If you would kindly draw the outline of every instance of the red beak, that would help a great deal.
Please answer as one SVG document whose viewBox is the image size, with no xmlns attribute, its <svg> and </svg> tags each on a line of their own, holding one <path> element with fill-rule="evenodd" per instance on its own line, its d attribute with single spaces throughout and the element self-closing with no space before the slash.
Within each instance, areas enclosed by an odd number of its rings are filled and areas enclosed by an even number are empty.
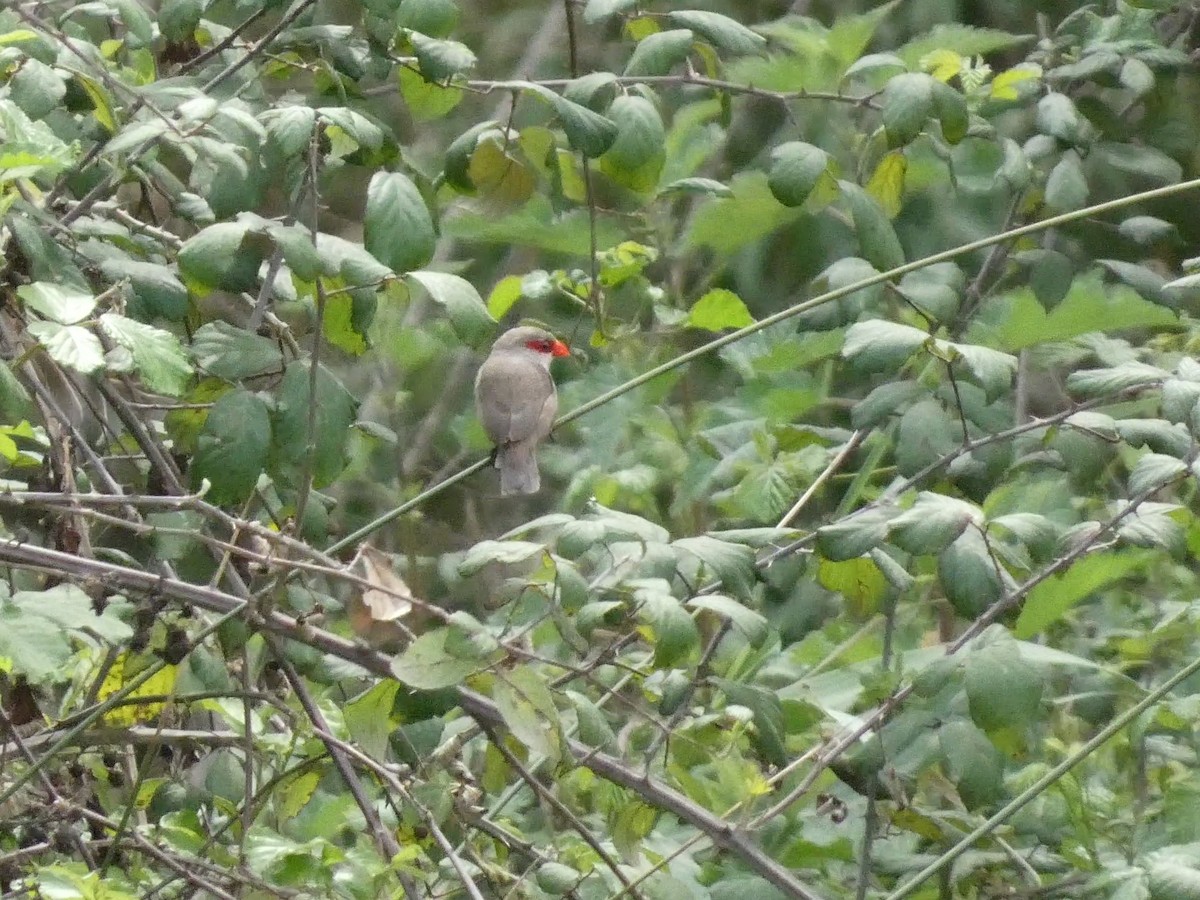
<svg viewBox="0 0 1200 900">
<path fill-rule="evenodd" d="M 557 357 L 561 357 L 570 356 L 570 351 L 566 344 L 559 340 L 555 340 L 552 345 L 551 350 L 552 356 Z"/>
</svg>

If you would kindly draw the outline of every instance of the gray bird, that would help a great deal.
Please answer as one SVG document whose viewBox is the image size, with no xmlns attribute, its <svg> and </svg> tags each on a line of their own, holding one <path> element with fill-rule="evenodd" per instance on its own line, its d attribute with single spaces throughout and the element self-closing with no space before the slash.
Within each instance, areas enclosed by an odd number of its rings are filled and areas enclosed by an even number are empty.
<svg viewBox="0 0 1200 900">
<path fill-rule="evenodd" d="M 500 471 L 500 495 L 536 493 L 541 485 L 536 454 L 537 445 L 548 435 L 557 411 L 556 389 L 549 370 L 552 359 L 569 355 L 569 348 L 544 329 L 522 325 L 509 330 L 496 339 L 475 380 L 475 396 L 477 411 L 486 433 L 496 446 L 494 464 Z"/>
</svg>

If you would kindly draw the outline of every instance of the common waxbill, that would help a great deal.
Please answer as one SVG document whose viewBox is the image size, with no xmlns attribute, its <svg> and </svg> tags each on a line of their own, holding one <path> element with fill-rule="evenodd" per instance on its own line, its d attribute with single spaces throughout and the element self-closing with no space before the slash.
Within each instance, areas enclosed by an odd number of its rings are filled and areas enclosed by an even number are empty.
<svg viewBox="0 0 1200 900">
<path fill-rule="evenodd" d="M 549 433 L 557 411 L 556 389 L 549 371 L 552 358 L 570 355 L 568 347 L 545 330 L 527 325 L 509 329 L 495 341 L 476 378 L 475 393 L 477 411 L 486 432 L 496 446 L 494 466 L 500 469 L 500 495 L 537 492 L 541 486 L 536 456 L 537 445 Z"/>
</svg>

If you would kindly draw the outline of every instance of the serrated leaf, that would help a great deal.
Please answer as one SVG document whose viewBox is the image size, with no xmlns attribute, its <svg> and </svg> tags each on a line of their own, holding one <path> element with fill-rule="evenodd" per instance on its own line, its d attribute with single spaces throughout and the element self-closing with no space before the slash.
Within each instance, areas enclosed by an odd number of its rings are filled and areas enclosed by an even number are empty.
<svg viewBox="0 0 1200 900">
<path fill-rule="evenodd" d="M 464 652 L 452 653 L 447 649 L 447 642 L 451 635 L 452 628 L 442 627 L 418 636 L 391 664 L 392 673 L 398 680 L 412 688 L 420 690 L 434 690 L 459 686 L 469 676 L 488 667 L 504 655 L 499 649 L 488 653 L 473 655 Z"/>
<path fill-rule="evenodd" d="M 982 387 L 989 398 L 998 397 L 1010 388 L 1018 366 L 1017 357 L 995 349 L 974 345 L 953 343 L 948 345 L 961 359 Z"/>
<path fill-rule="evenodd" d="M 169 332 L 117 314 L 105 313 L 99 319 L 99 325 L 116 344 L 127 349 L 132 355 L 134 365 L 143 383 L 151 390 L 171 396 L 180 396 L 186 389 L 192 378 L 192 368 L 178 339 Z"/>
<path fill-rule="evenodd" d="M 546 552 L 545 547 L 539 543 L 511 540 L 501 541 L 487 540 L 473 546 L 465 555 L 458 565 L 458 573 L 466 578 L 476 574 L 488 565 L 495 564 L 508 565 L 523 562 Z"/>
<path fill-rule="evenodd" d="M 187 289 L 172 270 L 164 264 L 146 262 L 128 259 L 113 258 L 101 261 L 100 268 L 106 277 L 113 280 L 128 278 L 134 292 L 147 316 L 159 316 L 174 321 L 181 321 L 187 315 L 189 299 Z"/>
<path fill-rule="evenodd" d="M 671 547 L 701 562 L 707 578 L 717 576 L 727 591 L 739 597 L 749 598 L 756 579 L 754 553 L 752 549 L 741 544 L 732 543 L 706 535 L 672 541 Z"/>
<path fill-rule="evenodd" d="M 497 321 L 505 316 L 521 297 L 523 280 L 521 276 L 511 275 L 503 278 L 494 286 L 486 302 L 487 311 Z"/>
<path fill-rule="evenodd" d="M 505 672 L 496 681 L 493 699 L 511 734 L 530 750 L 555 763 L 561 756 L 562 746 L 561 723 L 544 677 L 527 666 L 518 666 Z"/>
<path fill-rule="evenodd" d="M 189 349 L 193 358 L 200 369 L 217 377 L 232 381 L 282 369 L 283 363 L 281 351 L 275 342 L 224 321 L 215 321 L 202 326 L 195 334 Z"/>
<path fill-rule="evenodd" d="M 916 381 L 902 380 L 882 383 L 854 406 L 851 412 L 851 425 L 856 429 L 872 428 L 891 416 L 903 413 L 910 403 L 920 397 L 927 396 L 928 391 Z"/>
<path fill-rule="evenodd" d="M 263 255 L 254 251 L 245 241 L 248 230 L 247 224 L 223 222 L 208 226 L 186 241 L 180 249 L 177 259 L 181 273 L 207 287 L 214 287 L 233 292 L 250 291 L 257 287 L 259 270 Z"/>
<path fill-rule="evenodd" d="M 105 361 L 104 349 L 96 335 L 87 328 L 75 325 L 62 325 L 56 322 L 43 322 L 30 322 L 28 332 L 38 339 L 52 359 L 62 365 L 84 374 L 90 374 L 103 368 Z"/>
<path fill-rule="evenodd" d="M 428 271 L 410 271 L 404 277 L 421 285 L 433 300 L 444 308 L 455 332 L 463 341 L 473 346 L 479 346 L 485 343 L 492 337 L 496 323 L 474 286 L 459 276 L 447 273 Z"/>
<path fill-rule="evenodd" d="M 875 319 L 856 323 L 848 329 L 842 349 L 842 356 L 847 359 L 857 361 L 872 370 L 893 370 L 906 361 L 916 349 L 923 346 L 930 337 L 925 331 L 905 324 Z"/>
<path fill-rule="evenodd" d="M 1188 470 L 1187 464 L 1182 460 L 1174 457 L 1156 453 L 1147 453 L 1138 459 L 1129 477 L 1129 488 L 1131 493 L 1138 494 L 1162 487 L 1171 482 L 1180 479 Z"/>
<path fill-rule="evenodd" d="M 1167 371 L 1148 364 L 1137 362 L 1127 362 L 1115 367 L 1108 368 L 1080 370 L 1073 372 L 1068 376 L 1067 383 L 1068 391 L 1085 396 L 1100 396 L 1124 390 L 1128 388 L 1151 384 L 1162 381 L 1170 375 Z"/>
<path fill-rule="evenodd" d="M 436 240 L 432 217 L 422 195 L 411 179 L 399 172 L 378 172 L 372 177 L 367 190 L 367 199 L 364 223 L 364 244 L 370 254 L 394 272 L 401 273 L 420 268 L 432 258 Z"/>
<path fill-rule="evenodd" d="M 817 532 L 817 549 L 824 558 L 833 561 L 842 561 L 860 557 L 887 539 L 888 525 L 885 515 L 877 510 L 869 510 L 819 528 Z"/>
<path fill-rule="evenodd" d="M 970 809 L 995 802 L 1003 795 L 1003 760 L 999 751 L 976 725 L 962 718 L 955 718 L 941 726 L 938 733 L 941 752 L 946 764 L 947 774 L 957 787 L 964 804 Z"/>
<path fill-rule="evenodd" d="M 16 291 L 26 307 L 33 310 L 46 319 L 66 325 L 74 324 L 88 317 L 96 308 L 96 297 L 91 293 L 69 285 L 36 281 L 31 283 L 17 286 Z"/>
<path fill-rule="evenodd" d="M 913 506 L 890 521 L 889 526 L 889 539 L 902 549 L 913 554 L 938 554 L 956 540 L 971 525 L 982 525 L 984 513 L 976 506 L 968 502 L 933 492 L 921 492 Z"/>
<path fill-rule="evenodd" d="M 1011 641 L 1003 640 L 983 647 L 969 654 L 965 663 L 964 680 L 971 717 L 981 728 L 988 729 L 1025 726 L 1035 720 L 1040 709 L 1044 683 L 1041 673 L 1032 665 L 1024 660 Z"/>
<path fill-rule="evenodd" d="M 276 404 L 272 421 L 275 438 L 274 454 L 276 463 L 293 468 L 289 478 L 305 471 L 311 475 L 313 486 L 319 488 L 331 483 L 342 471 L 347 461 L 347 445 L 357 412 L 358 402 L 337 377 L 323 366 L 318 366 L 315 379 L 315 397 L 309 388 L 314 380 L 311 364 L 297 360 L 288 366 L 276 392 Z"/>
</svg>

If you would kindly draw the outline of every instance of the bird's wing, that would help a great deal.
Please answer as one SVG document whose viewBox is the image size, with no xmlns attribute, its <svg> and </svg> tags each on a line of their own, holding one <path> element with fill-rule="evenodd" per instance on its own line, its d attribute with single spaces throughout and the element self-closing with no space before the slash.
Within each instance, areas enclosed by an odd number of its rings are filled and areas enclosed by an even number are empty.
<svg viewBox="0 0 1200 900">
<path fill-rule="evenodd" d="M 555 388 L 550 373 L 535 362 L 505 355 L 489 357 L 480 369 L 477 383 L 488 383 L 489 409 L 480 409 L 483 426 L 490 437 L 497 445 L 525 440 L 533 436 L 544 436 L 543 411 L 548 401 L 555 397 Z"/>
</svg>

